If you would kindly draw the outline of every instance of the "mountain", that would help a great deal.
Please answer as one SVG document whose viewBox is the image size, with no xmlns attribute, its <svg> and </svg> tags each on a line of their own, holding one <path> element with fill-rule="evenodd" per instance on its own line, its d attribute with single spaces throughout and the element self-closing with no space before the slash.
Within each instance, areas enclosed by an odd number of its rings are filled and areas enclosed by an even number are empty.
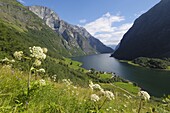
<svg viewBox="0 0 170 113">
<path fill-rule="evenodd" d="M 26 53 L 30 53 L 27 49 L 31 46 L 39 46 L 48 48 L 48 55 L 53 57 L 70 56 L 73 54 L 70 51 L 66 49 L 62 43 L 64 41 L 62 37 L 58 34 L 52 30 L 36 15 L 30 11 L 29 11 L 27 7 L 24 6 L 15 0 L 0 0 L 0 58 L 3 58 L 9 55 L 10 57 L 16 51 L 22 50 Z"/>
<path fill-rule="evenodd" d="M 118 59 L 125 59 L 129 60 L 134 59 L 138 57 L 150 57 L 157 58 L 170 57 L 170 0 L 161 0 L 161 1 L 148 11 L 135 20 L 134 24 L 124 36 L 120 43 L 119 47 L 116 50 L 111 56 L 112 56 Z"/>
<path fill-rule="evenodd" d="M 48 48 L 48 55 L 56 58 L 64 56 L 75 56 L 91 54 L 99 53 L 102 51 L 98 52 L 97 50 L 103 44 L 96 45 L 97 48 L 95 51 L 88 41 L 84 42 L 81 38 L 77 38 L 77 39 L 80 45 L 82 42 L 82 47 L 81 49 L 75 40 L 75 39 L 69 37 L 73 34 L 69 34 L 70 30 L 65 29 L 62 35 L 58 32 L 56 32 L 49 27 L 45 22 L 26 7 L 21 4 L 15 0 L 0 0 L 0 58 L 4 58 L 6 56 L 12 56 L 13 53 L 18 50 L 22 50 L 26 53 L 30 53 L 26 50 L 31 46 L 39 46 Z M 81 33 L 75 33 L 77 37 L 81 37 Z M 71 26 L 71 25 L 64 22 L 63 22 L 65 26 Z M 65 41 L 67 40 L 63 38 L 63 36 L 68 37 L 69 41 Z M 82 30 L 82 33 L 87 34 L 83 32 L 84 31 L 85 31 L 82 27 L 78 30 Z M 86 52 L 82 51 L 83 46 L 85 48 Z M 61 27 L 60 30 L 64 30 Z M 101 47 L 105 47 L 104 45 Z M 89 41 L 91 38 L 90 36 Z"/>
<path fill-rule="evenodd" d="M 12 64 L 12 69 L 17 68 L 15 69 L 20 70 L 24 73 L 23 74 L 30 71 L 30 67 L 34 61 L 34 59 L 33 58 L 30 62 L 29 58 L 30 54 L 29 47 L 35 46 L 46 47 L 48 50 L 47 54 L 47 58 L 42 62 L 42 66 L 38 67 L 36 67 L 37 69 L 42 68 L 46 69 L 45 70 L 45 75 L 46 75 L 50 78 L 55 75 L 57 81 L 60 80 L 65 79 L 69 79 L 73 82 L 80 84 L 83 86 L 88 84 L 89 80 L 89 76 L 84 72 L 84 69 L 81 69 L 77 68 L 80 64 L 62 56 L 73 56 L 73 52 L 72 54 L 68 49 L 67 50 L 63 44 L 64 40 L 62 36 L 54 31 L 45 24 L 42 19 L 41 19 L 27 8 L 15 0 L 0 0 L 0 69 L 4 64 L 3 60 L 8 58 L 9 59 L 14 59 L 13 53 L 16 51 L 23 51 L 24 56 L 27 56 L 27 58 L 25 57 L 19 61 L 15 59 L 15 63 Z M 78 52 L 76 55 L 80 55 Z M 76 69 L 72 69 L 75 68 L 76 66 Z M 9 72 L 9 70 L 6 71 Z"/>
<path fill-rule="evenodd" d="M 109 47 L 105 46 L 102 42 L 95 38 L 91 35 L 90 34 L 85 28 L 74 25 L 72 25 L 66 22 L 61 19 L 60 18 L 55 12 L 50 9 L 46 7 L 40 6 L 32 6 L 28 7 L 28 9 L 37 15 L 52 29 L 58 33 L 63 37 L 64 41 L 63 43 L 67 50 L 72 51 L 72 53 L 77 54 L 77 50 L 78 51 L 83 55 L 101 53 L 109 53 L 114 52 L 112 51 L 114 50 Z"/>
</svg>

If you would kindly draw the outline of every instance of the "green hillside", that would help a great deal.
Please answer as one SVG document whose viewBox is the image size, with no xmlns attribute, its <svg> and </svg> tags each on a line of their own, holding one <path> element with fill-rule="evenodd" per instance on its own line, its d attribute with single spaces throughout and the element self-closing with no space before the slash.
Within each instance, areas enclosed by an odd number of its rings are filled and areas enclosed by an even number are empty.
<svg viewBox="0 0 170 113">
<path fill-rule="evenodd" d="M 106 73 L 98 72 L 93 69 L 90 71 L 80 67 L 82 64 L 65 57 L 66 56 L 71 56 L 71 53 L 64 47 L 62 38 L 58 35 L 42 22 L 43 21 L 15 0 L 0 0 L 0 113 L 137 113 L 168 113 L 170 110 L 170 98 L 162 99 L 156 99 L 152 97 L 144 95 L 138 95 L 140 88 L 131 83 L 116 76 L 112 76 L 112 73 Z M 34 47 L 36 48 L 34 52 Z"/>
<path fill-rule="evenodd" d="M 19 3 L 15 0 L 0 0 L 0 12 L 1 10 L 0 17 L 0 60 L 5 58 L 6 57 L 10 59 L 14 59 L 13 53 L 16 51 L 23 51 L 23 53 L 27 56 L 29 56 L 29 47 L 38 46 L 48 48 L 47 58 L 43 65 L 49 77 L 50 76 L 57 75 L 57 80 L 59 80 L 65 78 L 70 79 L 74 81 L 76 81 L 76 83 L 84 84 L 88 82 L 87 76 L 84 76 L 85 74 L 78 70 L 76 71 L 66 65 L 62 63 L 58 63 L 65 57 L 63 56 L 71 56 L 70 52 L 64 48 L 62 38 L 55 32 L 45 25 L 41 19 L 31 12 L 25 7 Z M 30 67 L 28 59 L 24 59 L 20 62 L 16 62 L 13 66 L 15 68 L 19 68 L 20 70 L 28 72 Z"/>
<path fill-rule="evenodd" d="M 75 65 L 70 66 L 70 62 L 74 63 L 74 61 L 69 60 L 64 57 L 67 56 L 72 56 L 72 55 L 63 45 L 64 41 L 62 39 L 57 33 L 52 30 L 38 17 L 30 11 L 24 6 L 15 0 L 5 1 L 7 0 L 0 0 L 0 12 L 1 10 L 0 17 L 0 60 L 4 59 L 6 57 L 10 59 L 14 59 L 13 55 L 15 51 L 23 51 L 24 55 L 28 56 L 30 55 L 28 47 L 38 46 L 48 48 L 47 58 L 43 64 L 43 68 L 45 69 L 49 77 L 51 77 L 55 74 L 57 76 L 57 80 L 66 79 L 70 79 L 77 84 L 81 85 L 82 86 L 87 86 L 89 80 L 92 76 L 93 75 L 88 75 L 84 73 L 84 69 L 79 69 L 80 67 L 75 66 Z M 30 67 L 30 62 L 26 59 L 22 59 L 21 62 L 16 62 L 13 66 L 14 68 L 18 68 L 21 72 L 22 71 L 28 72 Z M 96 81 L 101 81 L 100 79 L 93 77 Z M 73 68 L 77 68 L 76 70 Z"/>
<path fill-rule="evenodd" d="M 34 45 L 48 48 L 49 52 L 48 54 L 53 57 L 57 57 L 61 55 L 67 56 L 71 56 L 71 55 L 68 50 L 65 49 L 63 45 L 63 41 L 61 37 L 55 32 L 48 27 L 48 26 L 44 24 L 42 20 L 19 3 L 14 0 L 6 1 L 8 0 L 0 0 L 0 7 L 1 11 L 0 16 L 0 50 L 1 54 L 0 56 L 1 58 L 5 56 L 6 54 L 10 55 L 10 53 L 12 53 L 17 50 L 24 50 L 26 53 L 25 49 L 29 47 Z"/>
</svg>

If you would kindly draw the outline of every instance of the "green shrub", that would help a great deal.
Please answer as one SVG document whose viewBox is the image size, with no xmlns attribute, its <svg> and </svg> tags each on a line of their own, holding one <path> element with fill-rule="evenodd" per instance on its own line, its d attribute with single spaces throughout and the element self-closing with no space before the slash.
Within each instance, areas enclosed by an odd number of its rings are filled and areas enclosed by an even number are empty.
<svg viewBox="0 0 170 113">
<path fill-rule="evenodd" d="M 167 69 L 168 65 L 170 65 L 170 62 L 166 60 L 154 58 L 150 58 L 140 57 L 135 59 L 132 61 L 132 62 L 136 64 L 139 64 L 141 66 L 150 68 L 161 69 Z"/>
</svg>

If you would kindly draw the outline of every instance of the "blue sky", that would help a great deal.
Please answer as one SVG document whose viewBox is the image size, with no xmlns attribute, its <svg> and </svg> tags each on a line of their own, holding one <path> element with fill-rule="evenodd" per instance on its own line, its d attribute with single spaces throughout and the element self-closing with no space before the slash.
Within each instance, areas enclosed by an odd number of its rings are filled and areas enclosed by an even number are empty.
<svg viewBox="0 0 170 113">
<path fill-rule="evenodd" d="M 118 44 L 121 39 L 122 38 L 124 33 L 133 25 L 134 20 L 138 17 L 143 13 L 147 11 L 161 0 L 18 0 L 27 6 L 36 5 L 46 6 L 50 8 L 56 12 L 60 17 L 63 20 L 67 21 L 67 22 L 75 25 L 79 25 L 86 28 L 92 35 L 99 39 L 105 44 L 110 46 Z"/>
</svg>

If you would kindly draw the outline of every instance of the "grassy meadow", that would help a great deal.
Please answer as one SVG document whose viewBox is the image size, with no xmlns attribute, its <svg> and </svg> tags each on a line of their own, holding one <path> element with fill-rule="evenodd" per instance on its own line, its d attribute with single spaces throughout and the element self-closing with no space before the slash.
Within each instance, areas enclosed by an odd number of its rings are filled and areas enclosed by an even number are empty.
<svg viewBox="0 0 170 113">
<path fill-rule="evenodd" d="M 30 93 L 28 97 L 27 92 L 27 88 L 28 73 L 24 71 L 21 71 L 12 67 L 8 65 L 1 65 L 0 68 L 0 112 L 5 113 L 16 113 L 20 112 L 32 113 L 137 113 L 139 109 L 140 98 L 138 95 L 140 88 L 135 86 L 131 83 L 118 82 L 106 83 L 98 83 L 104 90 L 112 91 L 114 95 L 114 99 L 110 100 L 98 90 L 92 90 L 89 86 L 85 87 L 74 83 L 68 79 L 63 79 L 56 81 L 52 78 L 46 75 L 41 74 L 36 77 L 32 74 L 31 78 Z M 169 106 L 170 104 L 167 97 L 163 102 L 162 100 L 158 101 L 151 97 L 150 101 L 142 101 L 142 106 L 140 112 L 143 113 L 166 113 L 170 112 Z M 62 63 L 68 64 L 70 68 L 71 67 L 76 70 L 80 70 L 80 63 L 72 61 L 68 59 L 64 59 L 66 60 L 62 60 Z M 97 101 L 93 101 L 91 98 L 91 94 L 97 94 L 101 98 Z M 108 74 L 101 74 L 102 78 L 105 79 Z M 87 74 L 87 70 L 83 72 Z M 109 73 L 108 77 L 110 77 Z"/>
</svg>

